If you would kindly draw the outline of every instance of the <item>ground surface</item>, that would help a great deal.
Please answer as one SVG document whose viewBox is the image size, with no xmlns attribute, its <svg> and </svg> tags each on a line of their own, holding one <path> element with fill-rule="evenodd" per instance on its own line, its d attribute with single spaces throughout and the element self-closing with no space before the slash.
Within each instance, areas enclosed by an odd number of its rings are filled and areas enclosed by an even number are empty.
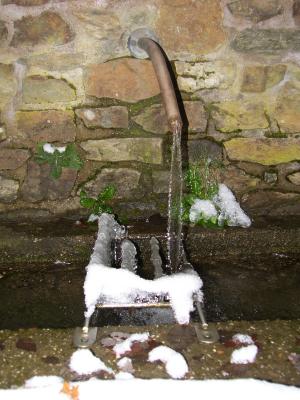
<svg viewBox="0 0 300 400">
<path fill-rule="evenodd" d="M 300 369 L 299 356 L 293 363 L 288 359 L 291 353 L 300 353 L 300 320 L 288 321 L 226 322 L 216 324 L 221 336 L 220 342 L 213 345 L 199 344 L 193 328 L 172 325 L 140 327 L 109 327 L 99 328 L 96 342 L 92 348 L 95 355 L 99 357 L 116 372 L 118 371 L 116 356 L 111 349 L 103 346 L 101 340 L 108 337 L 111 332 L 118 331 L 130 333 L 149 331 L 154 341 L 149 344 L 137 345 L 132 353 L 127 355 L 132 359 L 134 370 L 134 376 L 140 378 L 168 378 L 162 363 L 148 363 L 147 359 L 150 348 L 160 344 L 165 344 L 182 353 L 188 362 L 190 372 L 186 379 L 256 378 L 284 384 L 300 386 Z M 72 344 L 73 329 L 28 329 L 12 331 L 4 330 L 0 331 L 0 361 L 1 365 L 0 388 L 6 388 L 23 385 L 25 380 L 35 375 L 58 375 L 67 380 L 80 379 L 68 369 L 69 358 L 74 351 Z M 256 360 L 253 364 L 239 365 L 230 364 L 230 357 L 234 348 L 231 339 L 234 333 L 244 333 L 252 336 L 259 349 Z M 106 380 L 109 376 L 101 375 Z"/>
</svg>

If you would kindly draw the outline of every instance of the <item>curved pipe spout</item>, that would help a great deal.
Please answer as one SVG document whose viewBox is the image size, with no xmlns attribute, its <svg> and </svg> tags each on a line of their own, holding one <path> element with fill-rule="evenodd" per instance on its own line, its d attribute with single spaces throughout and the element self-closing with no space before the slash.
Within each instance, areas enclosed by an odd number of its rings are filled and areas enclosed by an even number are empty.
<svg viewBox="0 0 300 400">
<path fill-rule="evenodd" d="M 166 62 L 165 58 L 160 47 L 156 42 L 156 41 L 149 37 L 144 37 L 143 36 L 138 39 L 135 44 L 138 48 L 144 50 L 147 54 L 151 60 L 153 65 L 160 88 L 164 106 L 166 113 L 170 130 L 172 132 L 179 131 L 182 127 L 182 121 L 174 88 L 168 68 Z M 133 51 L 132 54 L 136 55 Z"/>
</svg>

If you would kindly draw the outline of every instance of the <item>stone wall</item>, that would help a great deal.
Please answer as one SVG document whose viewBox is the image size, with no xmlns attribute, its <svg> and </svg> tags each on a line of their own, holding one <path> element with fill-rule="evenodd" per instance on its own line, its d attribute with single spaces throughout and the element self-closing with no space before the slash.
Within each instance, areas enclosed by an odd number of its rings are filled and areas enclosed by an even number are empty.
<svg viewBox="0 0 300 400">
<path fill-rule="evenodd" d="M 184 137 L 184 159 L 196 162 L 203 152 L 224 162 L 223 179 L 234 191 L 244 207 L 252 215 L 300 215 L 300 0 L 155 0 L 0 0 L 0 211 L 2 216 L 43 216 L 78 212 L 80 208 L 78 193 L 83 186 L 90 195 L 95 195 L 109 183 L 114 182 L 118 188 L 115 210 L 124 216 L 145 218 L 158 212 L 165 213 L 171 142 L 155 76 L 150 61 L 131 59 L 126 45 L 130 33 L 137 28 L 148 26 L 156 32 L 171 62 L 180 90 L 188 125 Z M 50 177 L 48 165 L 39 165 L 33 160 L 37 143 L 46 142 L 61 145 L 74 142 L 85 164 L 80 171 L 65 169 L 58 181 Z"/>
</svg>

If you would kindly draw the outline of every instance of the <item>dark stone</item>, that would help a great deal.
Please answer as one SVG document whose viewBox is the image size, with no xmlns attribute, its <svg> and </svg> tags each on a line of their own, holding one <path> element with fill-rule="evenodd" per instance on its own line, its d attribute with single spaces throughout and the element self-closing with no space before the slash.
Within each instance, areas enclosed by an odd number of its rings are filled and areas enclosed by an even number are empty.
<svg viewBox="0 0 300 400">
<path fill-rule="evenodd" d="M 0 351 L 3 351 L 5 348 L 5 344 L 4 340 L 0 340 Z"/>
<path fill-rule="evenodd" d="M 19 338 L 16 343 L 16 347 L 19 349 L 23 349 L 22 350 L 35 352 L 37 351 L 37 347 L 36 344 L 32 339 L 28 338 Z"/>
<path fill-rule="evenodd" d="M 298 26 L 300 23 L 300 0 L 294 0 L 293 7 L 293 15 L 294 19 Z"/>
<path fill-rule="evenodd" d="M 55 356 L 46 356 L 42 358 L 42 361 L 47 364 L 54 365 L 59 364 L 60 362 L 59 358 Z"/>
<path fill-rule="evenodd" d="M 2 148 L 4 149 L 0 149 L 0 170 L 14 170 L 18 168 L 24 164 L 28 159 L 30 155 L 29 151 L 21 149 L 6 149 Z"/>
<path fill-rule="evenodd" d="M 291 216 L 300 215 L 300 194 L 294 193 L 284 193 L 273 191 L 269 191 L 265 190 L 251 193 L 244 195 L 242 199 L 242 206 L 247 210 L 250 215 L 279 216 Z"/>
<path fill-rule="evenodd" d="M 45 200 L 49 200 L 64 199 L 69 197 L 77 176 L 77 171 L 69 168 L 63 168 L 61 176 L 57 179 L 52 178 L 50 175 L 50 166 L 47 164 L 40 165 L 31 160 L 28 164 L 28 168 L 27 175 L 21 188 L 21 195 L 25 201 L 34 202 Z"/>
<path fill-rule="evenodd" d="M 3 20 L 2 22 L 0 19 L 0 45 L 2 41 L 3 43 L 7 38 L 7 36 L 8 32 L 5 24 Z"/>
<path fill-rule="evenodd" d="M 188 141 L 188 152 L 189 162 L 191 163 L 195 163 L 199 162 L 200 159 L 204 157 L 208 157 L 212 159 L 213 160 L 222 160 L 222 149 L 217 143 L 207 140 L 203 139 L 205 140 L 194 140 Z"/>
<path fill-rule="evenodd" d="M 195 327 L 189 326 L 191 325 L 186 326 L 176 325 L 176 326 L 170 329 L 167 336 L 168 344 L 173 348 L 178 351 L 182 351 L 187 349 L 190 345 L 194 343 L 197 338 L 196 332 L 194 328 Z"/>
<path fill-rule="evenodd" d="M 246 29 L 237 34 L 231 45 L 233 49 L 239 52 L 273 53 L 275 51 L 300 51 L 300 30 L 290 29 L 277 29 L 279 30 L 271 29 Z"/>
<path fill-rule="evenodd" d="M 15 21 L 14 25 L 15 27 L 15 32 L 11 44 L 13 47 L 42 45 L 61 45 L 70 42 L 74 36 L 68 24 L 57 14 L 47 10 L 38 16 L 26 16 L 19 20 Z"/>
<path fill-rule="evenodd" d="M 263 0 L 265 1 L 257 0 L 237 0 L 239 1 L 234 1 L 228 4 L 227 6 L 233 15 L 239 17 L 243 17 L 250 20 L 254 22 L 259 22 L 273 17 L 282 13 L 283 12 L 283 8 L 279 0 Z"/>
</svg>

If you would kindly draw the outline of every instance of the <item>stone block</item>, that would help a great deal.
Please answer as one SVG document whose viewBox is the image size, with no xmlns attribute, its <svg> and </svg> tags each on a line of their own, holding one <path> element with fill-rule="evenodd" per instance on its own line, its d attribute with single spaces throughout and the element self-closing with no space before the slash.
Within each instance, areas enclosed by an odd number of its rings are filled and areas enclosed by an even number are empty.
<svg viewBox="0 0 300 400">
<path fill-rule="evenodd" d="M 19 47 L 41 45 L 46 45 L 50 46 L 57 45 L 61 45 L 69 42 L 73 39 L 74 35 L 69 26 L 62 18 L 60 15 L 50 11 L 46 11 L 37 16 L 25 16 L 21 19 L 14 22 L 15 32 L 10 46 Z"/>
<path fill-rule="evenodd" d="M 127 58 L 123 58 L 96 65 L 90 66 L 88 70 L 85 85 L 87 95 L 94 96 L 98 98 L 113 98 L 124 101 L 130 102 L 134 102 L 157 95 L 160 91 L 158 84 L 152 65 L 150 61 Z"/>
<path fill-rule="evenodd" d="M 179 75 L 177 80 L 180 90 L 190 93 L 203 89 L 219 88 L 224 89 L 232 85 L 236 76 L 236 68 L 233 63 L 226 61 L 202 62 L 192 63 L 180 61 L 176 61 L 175 64 L 177 74 Z"/>
<path fill-rule="evenodd" d="M 295 185 L 300 185 L 300 173 L 299 171 L 294 173 L 293 173 L 287 176 L 287 179 L 292 183 Z"/>
<path fill-rule="evenodd" d="M 64 80 L 47 77 L 37 75 L 35 76 L 28 77 L 24 80 L 23 87 L 23 94 L 22 99 L 24 104 L 34 104 L 61 103 L 70 102 L 76 99 L 76 93 L 74 89 Z"/>
<path fill-rule="evenodd" d="M 237 33 L 237 34 L 231 44 L 233 49 L 239 52 L 245 52 L 262 53 L 271 54 L 275 52 L 288 50 L 291 51 L 300 51 L 300 31 L 296 29 L 259 29 L 249 28 Z"/>
<path fill-rule="evenodd" d="M 300 133 L 300 120 L 299 116 L 300 108 L 300 91 L 296 89 L 288 83 L 282 89 L 277 99 L 275 108 L 274 117 L 277 121 L 282 132 L 291 133 Z"/>
<path fill-rule="evenodd" d="M 49 0 L 2 0 L 2 5 L 13 4 L 20 6 L 25 6 L 23 7 L 30 6 L 39 6 L 45 4 L 49 2 Z"/>
<path fill-rule="evenodd" d="M 119 106 L 111 106 L 113 107 L 99 108 L 89 108 L 77 109 L 75 112 L 78 117 L 83 120 L 84 124 L 87 128 L 128 128 L 128 112 L 127 107 Z"/>
<path fill-rule="evenodd" d="M 153 164 L 161 164 L 163 160 L 162 153 L 163 140 L 159 138 L 122 138 L 118 139 L 112 138 L 114 139 L 90 140 L 81 143 L 81 147 L 87 152 L 86 157 L 88 160 L 117 162 L 122 161 L 135 161 Z"/>
<path fill-rule="evenodd" d="M 254 22 L 258 22 L 266 20 L 271 18 L 277 15 L 282 14 L 283 10 L 282 3 L 278 0 L 237 0 L 239 1 L 234 1 L 228 4 L 227 6 L 230 11 L 234 16 L 239 17 L 243 17 L 249 20 Z"/>
<path fill-rule="evenodd" d="M 20 167 L 21 166 L 29 159 L 30 155 L 29 151 L 21 149 L 9 149 L 1 148 L 0 151 L 0 170 L 14 170 Z"/>
<path fill-rule="evenodd" d="M 14 76 L 14 70 L 12 65 L 2 64 L 0 64 L 0 106 L 6 105 L 5 104 L 10 101 L 15 94 L 17 89 L 17 84 L 16 80 Z"/>
<path fill-rule="evenodd" d="M 77 176 L 77 171 L 69 168 L 63 168 L 61 176 L 57 179 L 52 178 L 50 175 L 50 166 L 47 164 L 40 165 L 33 161 L 29 161 L 28 166 L 27 174 L 21 188 L 21 195 L 24 200 L 30 202 L 35 202 L 45 200 L 53 200 L 64 199 L 69 198 Z"/>
<path fill-rule="evenodd" d="M 276 85 L 283 80 L 286 72 L 287 66 L 283 64 L 275 64 L 277 65 L 266 66 L 266 88 L 268 88 Z"/>
<path fill-rule="evenodd" d="M 100 192 L 108 185 L 113 185 L 117 188 L 116 198 L 127 198 L 132 197 L 136 188 L 138 187 L 141 174 L 138 170 L 133 169 L 129 168 L 104 168 L 93 180 L 89 182 L 84 185 L 84 189 L 88 195 L 93 197 L 97 197 Z"/>
<path fill-rule="evenodd" d="M 16 113 L 16 117 L 18 132 L 24 139 L 25 143 L 30 146 L 35 145 L 40 142 L 60 142 L 64 143 L 73 142 L 75 139 L 76 131 L 76 127 L 74 123 L 74 115 L 72 111 L 62 111 L 51 110 L 47 111 L 21 111 Z"/>
<path fill-rule="evenodd" d="M 164 108 L 162 105 L 152 105 L 141 112 L 136 116 L 132 118 L 137 124 L 141 125 L 144 130 L 155 133 L 160 134 L 167 133 L 169 130 L 168 124 Z M 208 116 L 202 102 L 198 101 L 184 101 L 184 107 L 188 121 L 188 128 L 190 132 L 204 132 L 206 128 Z"/>
<path fill-rule="evenodd" d="M 262 92 L 265 90 L 266 82 L 266 74 L 265 67 L 256 65 L 257 66 L 246 66 L 244 69 L 243 74 L 243 78 L 241 87 L 241 91 L 246 92 Z"/>
<path fill-rule="evenodd" d="M 229 188 L 235 192 L 235 194 L 239 195 L 248 191 L 256 189 L 260 182 L 260 179 L 247 174 L 242 170 L 231 165 L 228 165 L 222 172 L 222 182 L 226 184 Z"/>
<path fill-rule="evenodd" d="M 16 200 L 19 188 L 19 182 L 13 179 L 9 179 L 5 177 L 1 176 L 0 177 L 0 202 L 7 203 L 8 203 L 12 202 Z"/>
<path fill-rule="evenodd" d="M 0 45 L 7 40 L 8 31 L 7 29 L 4 21 L 0 20 Z"/>
<path fill-rule="evenodd" d="M 211 113 L 214 121 L 215 121 L 216 129 L 222 132 L 233 132 L 241 130 L 245 130 L 260 129 L 267 128 L 269 125 L 265 115 L 264 106 L 262 103 L 251 103 L 244 101 L 227 101 L 217 104 L 215 104 Z"/>
<path fill-rule="evenodd" d="M 222 159 L 222 147 L 220 146 L 216 143 L 205 139 L 201 140 L 192 140 L 188 141 L 188 154 L 189 162 L 192 163 L 198 163 L 201 159 L 205 158 L 209 158 L 213 160 L 217 160 L 221 161 Z"/>
<path fill-rule="evenodd" d="M 300 139 L 288 138 L 273 139 L 243 138 L 235 138 L 223 143 L 228 156 L 231 160 L 246 161 L 267 165 L 274 165 L 288 162 L 300 159 Z"/>
<path fill-rule="evenodd" d="M 293 5 L 293 16 L 296 24 L 299 25 L 300 23 L 300 0 L 294 0 Z"/>
<path fill-rule="evenodd" d="M 159 13 L 155 28 L 162 45 L 169 55 L 170 51 L 172 55 L 191 54 L 197 55 L 210 53 L 216 49 L 226 41 L 226 34 L 222 26 L 222 12 L 219 0 L 212 0 L 208 1 L 202 0 L 192 2 L 189 0 L 176 0 L 168 2 L 161 0 L 159 3 Z"/>
<path fill-rule="evenodd" d="M 291 216 L 300 215 L 300 194 L 292 193 L 282 193 L 280 192 L 263 190 L 263 191 L 252 192 L 243 196 L 242 202 L 242 206 L 249 210 L 250 215 L 258 215 L 275 217 L 280 216 Z"/>
<path fill-rule="evenodd" d="M 153 171 L 152 173 L 153 189 L 154 193 L 164 194 L 169 192 L 169 183 L 170 171 Z"/>
</svg>

